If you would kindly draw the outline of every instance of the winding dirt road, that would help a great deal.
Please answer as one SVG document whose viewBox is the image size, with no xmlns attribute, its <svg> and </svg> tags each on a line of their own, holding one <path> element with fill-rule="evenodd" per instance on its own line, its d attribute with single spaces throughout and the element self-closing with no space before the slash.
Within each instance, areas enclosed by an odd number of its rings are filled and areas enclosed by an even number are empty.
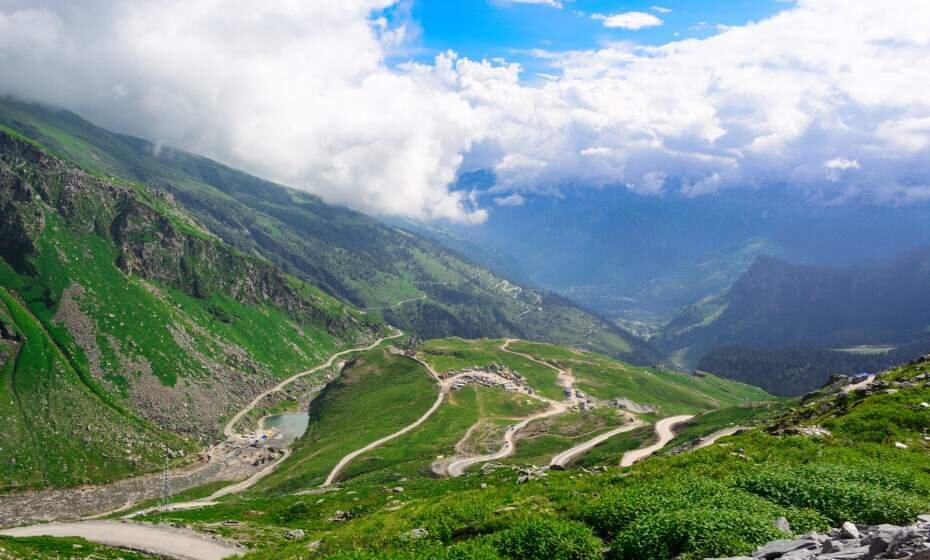
<svg viewBox="0 0 930 560">
<path fill-rule="evenodd" d="M 693 415 L 682 415 L 660 419 L 655 425 L 655 432 L 657 436 L 657 441 L 647 446 L 626 452 L 622 457 L 620 464 L 623 467 L 628 467 L 641 460 L 652 455 L 661 449 L 670 441 L 674 438 L 674 427 L 693 418 Z"/>
<path fill-rule="evenodd" d="M 374 307 L 364 308 L 364 311 L 384 310 L 393 309 L 397 308 L 405 304 L 410 303 L 415 301 L 419 301 L 427 299 L 427 296 L 424 294 L 419 296 L 401 301 L 395 304 L 388 306 L 380 306 Z"/>
<path fill-rule="evenodd" d="M 733 435 L 746 429 L 738 425 L 733 427 L 726 428 L 702 437 L 699 439 L 698 443 L 689 450 L 693 451 L 707 447 L 714 444 L 720 439 L 727 436 Z"/>
<path fill-rule="evenodd" d="M 48 536 L 53 537 L 79 537 L 104 545 L 156 554 L 183 560 L 221 560 L 230 556 L 239 556 L 245 553 L 244 549 L 214 540 L 193 531 L 164 526 L 108 521 L 86 521 L 71 523 L 55 523 L 22 527 L 0 531 L 0 535 L 18 537 Z"/>
<path fill-rule="evenodd" d="M 438 474 L 453 477 L 463 476 L 467 469 L 476 464 L 494 461 L 511 456 L 516 450 L 516 445 L 514 439 L 517 434 L 533 421 L 563 414 L 568 411 L 578 402 L 573 392 L 564 401 L 557 401 L 543 397 L 535 393 L 527 395 L 550 405 L 548 409 L 524 418 L 517 423 L 509 427 L 505 432 L 502 447 L 494 453 L 474 456 L 458 456 L 438 461 L 433 464 L 433 471 Z M 510 344 L 519 339 L 506 339 L 499 348 L 505 352 L 520 356 L 528 360 L 547 367 L 556 371 L 559 384 L 566 389 L 572 389 L 575 379 L 569 372 L 532 356 L 508 349 Z"/>
<path fill-rule="evenodd" d="M 587 452 L 596 446 L 616 435 L 634 430 L 641 427 L 649 425 L 635 417 L 634 420 L 630 423 L 599 435 L 587 441 L 573 447 L 553 457 L 550 463 L 550 467 L 563 467 L 572 460 L 578 456 Z"/>
<path fill-rule="evenodd" d="M 243 554 L 243 549 L 215 542 L 202 535 L 192 531 L 182 531 L 169 527 L 126 522 L 88 521 L 83 522 L 43 524 L 20 527 L 0 532 L 4 536 L 75 536 L 110 546 L 146 551 L 161 555 L 184 560 L 218 560 L 229 556 Z M 334 354 L 324 363 L 311 369 L 294 375 L 256 397 L 230 420 L 224 428 L 224 433 L 229 439 L 245 437 L 234 432 L 235 425 L 265 397 L 280 390 L 302 377 L 332 366 L 337 359 L 348 354 L 371 350 L 385 341 L 402 336 L 402 332 L 395 328 L 395 334 L 381 338 L 367 346 L 340 351 Z M 249 489 L 276 469 L 290 454 L 290 450 L 286 449 L 280 458 L 243 481 L 227 486 L 202 499 L 172 504 L 167 508 L 171 511 L 195 509 L 215 504 L 220 497 Z M 146 510 L 129 514 L 127 519 L 164 508 L 151 508 Z"/>
<path fill-rule="evenodd" d="M 445 382 L 441 382 L 439 376 L 429 365 L 422 361 L 415 358 L 410 358 L 423 365 L 424 365 L 432 376 L 441 383 L 439 393 L 436 400 L 430 408 L 419 418 L 414 422 L 398 431 L 393 433 L 350 453 L 342 458 L 330 472 L 321 487 L 327 487 L 332 485 L 343 471 L 355 458 L 415 429 L 424 423 L 440 406 L 448 393 L 451 384 L 449 379 Z"/>
<path fill-rule="evenodd" d="M 424 414 L 413 423 L 396 432 L 382 438 L 348 454 L 341 459 L 328 475 L 321 487 L 328 487 L 335 483 L 342 472 L 355 458 L 415 429 L 424 423 L 439 407 L 457 381 L 466 378 L 483 378 L 496 383 L 505 383 L 509 381 L 500 376 L 487 372 L 473 372 L 463 373 L 444 379 L 426 362 L 413 356 L 406 356 L 424 367 L 439 384 L 439 393 L 435 402 Z M 548 402 L 555 402 L 527 393 L 523 393 Z"/>
<path fill-rule="evenodd" d="M 350 349 L 335 353 L 324 363 L 306 371 L 298 373 L 284 380 L 272 388 L 260 394 L 251 401 L 247 406 L 242 409 L 231 418 L 224 428 L 224 435 L 228 438 L 236 437 L 235 426 L 241 419 L 258 405 L 263 399 L 269 395 L 279 391 L 302 377 L 312 374 L 324 369 L 331 367 L 338 358 L 356 352 L 361 352 L 371 350 L 387 340 L 398 338 L 404 334 L 399 330 L 395 329 L 395 334 L 381 338 L 366 347 L 356 348 Z"/>
</svg>

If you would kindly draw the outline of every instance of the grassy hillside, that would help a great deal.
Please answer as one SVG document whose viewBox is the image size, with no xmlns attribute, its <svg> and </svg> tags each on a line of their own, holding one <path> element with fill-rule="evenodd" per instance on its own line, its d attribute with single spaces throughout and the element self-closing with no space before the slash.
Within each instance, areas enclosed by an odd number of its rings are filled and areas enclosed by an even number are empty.
<svg viewBox="0 0 930 560">
<path fill-rule="evenodd" d="M 0 489 L 99 482 L 147 471 L 164 462 L 165 453 L 176 458 L 219 435 L 222 421 L 251 397 L 280 378 L 318 363 L 337 348 L 379 333 L 384 326 L 262 260 L 241 254 L 204 230 L 167 195 L 137 186 L 94 178 L 15 136 L 0 130 L 0 393 L 4 446 L 16 450 L 0 462 Z"/>
<path fill-rule="evenodd" d="M 516 336 L 584 346 L 635 362 L 652 363 L 659 359 L 655 351 L 629 333 L 551 293 L 524 287 L 465 259 L 434 241 L 384 224 L 365 215 L 344 208 L 327 205 L 315 196 L 258 179 L 207 159 L 103 130 L 68 112 L 0 99 L 0 124 L 30 138 L 96 174 L 117 177 L 150 186 L 171 194 L 214 234 L 243 252 L 262 256 L 338 298 L 382 316 L 399 327 L 428 338 L 456 335 L 470 338 Z"/>
<path fill-rule="evenodd" d="M 361 354 L 346 366 L 341 375 L 310 404 L 308 432 L 294 444 L 292 457 L 251 491 L 256 495 L 277 495 L 315 489 L 343 456 L 411 424 L 434 404 L 440 387 L 421 365 L 407 357 L 391 353 L 386 346 Z M 501 446 L 506 428 L 529 415 L 546 409 L 548 405 L 525 394 L 472 385 L 448 394 L 439 408 L 422 426 L 356 458 L 339 477 L 342 482 L 396 484 L 402 479 L 433 477 L 431 466 L 437 458 L 457 455 L 456 446 L 463 445 L 466 455 L 496 452 Z M 769 398 L 763 391 L 712 377 L 695 377 L 632 366 L 599 355 L 543 344 L 516 342 L 511 345 L 538 358 L 573 367 L 599 365 L 586 376 L 603 388 L 602 394 L 612 396 L 631 395 L 655 406 L 655 412 L 641 416 L 648 420 L 684 412 L 697 412 Z M 557 401 L 565 398 L 552 368 L 501 349 L 502 340 L 466 340 L 455 338 L 423 342 L 418 348 L 418 355 L 441 373 L 465 367 L 503 365 L 523 375 L 535 392 Z M 518 436 L 517 453 L 505 461 L 511 463 L 535 462 L 544 465 L 557 453 L 629 421 L 621 411 L 605 404 L 592 411 L 577 411 L 533 424 Z M 651 438 L 651 429 L 645 431 L 645 439 Z M 579 358 L 578 364 L 565 357 Z M 611 457 L 616 461 L 622 451 Z"/>
<path fill-rule="evenodd" d="M 666 560 L 673 557 L 685 560 L 741 555 L 772 539 L 790 537 L 773 526 L 777 517 L 786 517 L 794 534 L 825 530 L 846 521 L 865 524 L 905 523 L 930 510 L 930 475 L 927 471 L 930 410 L 920 404 L 930 401 L 930 386 L 924 372 L 930 370 L 928 361 L 897 369 L 866 391 L 846 395 L 828 390 L 810 398 L 788 413 L 769 412 L 777 416 L 757 428 L 692 453 L 651 458 L 629 469 L 610 468 L 604 473 L 552 472 L 542 480 L 517 485 L 514 472 L 507 470 L 446 480 L 411 479 L 404 482 L 404 493 L 386 492 L 384 483 L 352 482 L 338 492 L 309 496 L 296 495 L 235 499 L 208 509 L 166 514 L 154 517 L 204 527 L 250 543 L 254 547 L 253 558 L 284 559 L 306 557 L 308 543 L 317 542 L 319 557 L 345 559 L 501 559 Z M 282 535 L 295 527 L 308 532 L 303 540 L 288 541 Z M 802 435 L 804 427 L 826 428 L 820 437 Z M 347 522 L 329 521 L 336 510 L 349 512 Z M 720 414 L 744 422 L 743 412 Z M 709 429 L 724 420 L 707 418 Z"/>
<path fill-rule="evenodd" d="M 310 489 L 321 484 L 329 472 L 344 455 L 369 443 L 392 433 L 413 422 L 431 406 L 437 395 L 436 383 L 423 368 L 407 358 L 392 354 L 384 348 L 378 348 L 361 355 L 348 364 L 338 379 L 327 387 L 310 405 L 310 423 L 307 433 L 294 444 L 292 457 L 259 485 L 258 491 L 275 493 Z"/>
</svg>

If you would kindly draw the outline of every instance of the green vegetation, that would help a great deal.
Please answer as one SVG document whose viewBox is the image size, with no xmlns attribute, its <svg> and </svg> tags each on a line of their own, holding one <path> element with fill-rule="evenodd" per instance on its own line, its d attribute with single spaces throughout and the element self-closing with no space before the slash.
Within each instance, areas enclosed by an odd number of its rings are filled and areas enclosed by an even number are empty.
<svg viewBox="0 0 930 560">
<path fill-rule="evenodd" d="M 562 451 L 591 439 L 602 433 L 625 424 L 625 416 L 617 409 L 610 407 L 601 407 L 591 411 L 572 412 L 532 422 L 520 434 L 516 453 L 504 461 L 508 463 L 545 465 L 549 463 L 552 457 Z"/>
<path fill-rule="evenodd" d="M 557 372 L 550 367 L 534 362 L 523 357 L 500 349 L 504 340 L 464 340 L 457 337 L 424 342 L 418 349 L 422 354 L 423 359 L 438 372 L 443 373 L 453 370 L 467 368 L 475 365 L 486 366 L 494 363 L 505 366 L 525 377 L 530 385 L 541 395 L 558 401 L 563 398 L 563 390 L 557 381 Z"/>
<path fill-rule="evenodd" d="M 664 560 L 673 556 L 688 560 L 745 554 L 766 541 L 785 536 L 772 525 L 776 518 L 785 516 L 794 532 L 820 531 L 848 520 L 857 523 L 905 523 L 930 510 L 930 475 L 926 468 L 929 445 L 923 435 L 930 427 L 930 412 L 918 403 L 930 401 L 929 383 L 909 381 L 930 367 L 930 361 L 900 369 L 880 381 L 898 392 L 863 395 L 834 396 L 825 393 L 780 413 L 776 406 L 718 412 L 699 419 L 704 431 L 730 421 L 762 423 L 762 429 L 756 428 L 699 451 L 649 459 L 629 469 L 612 468 L 602 473 L 552 472 L 543 480 L 516 485 L 514 472 L 505 469 L 453 479 L 433 480 L 421 476 L 405 481 L 403 494 L 387 491 L 383 480 L 350 479 L 341 490 L 316 496 L 249 497 L 198 511 L 176 512 L 153 517 L 198 525 L 236 518 L 240 524 L 221 527 L 221 533 L 253 543 L 252 558 L 291 559 L 306 553 L 306 542 L 322 539 L 322 558 L 452 559 L 586 558 Z M 834 436 L 816 437 L 777 434 L 802 425 L 830 426 Z M 308 532 L 305 543 L 284 541 L 284 530 L 299 527 Z M 328 521 L 336 510 L 349 512 L 350 520 L 340 523 Z M 896 448 L 895 441 L 907 443 L 908 449 Z M 420 538 L 411 536 L 414 529 L 421 529 Z"/>
<path fill-rule="evenodd" d="M 622 396 L 638 404 L 657 406 L 659 416 L 693 413 L 765 399 L 769 396 L 761 389 L 709 375 L 694 376 L 671 372 L 651 367 L 639 367 L 626 364 L 592 352 L 573 350 L 549 344 L 521 341 L 510 344 L 510 350 L 527 354 L 572 372 L 576 379 L 575 387 L 600 399 L 608 400 Z"/>
<path fill-rule="evenodd" d="M 527 401 L 527 397 L 494 389 L 470 385 L 450 394 L 439 410 L 419 428 L 379 448 L 361 456 L 346 471 L 344 478 L 372 483 L 397 484 L 400 479 L 431 476 L 430 465 L 437 457 L 455 455 L 455 446 L 480 418 L 484 424 L 505 426 L 512 423 L 512 419 L 528 415 L 544 407 L 537 401 Z M 501 438 L 499 433 L 487 443 L 495 451 L 501 446 Z"/>
<path fill-rule="evenodd" d="M 154 559 L 158 557 L 142 553 L 115 549 L 77 538 L 61 538 L 39 537 L 17 538 L 0 536 L 0 558 L 19 558 L 33 560 L 59 560 L 67 558 L 74 558 L 102 560 L 133 560 Z"/>
<path fill-rule="evenodd" d="M 515 336 L 583 346 L 640 363 L 653 363 L 659 357 L 651 348 L 623 330 L 552 293 L 518 286 L 485 268 L 472 263 L 434 241 L 385 224 L 349 209 L 328 205 L 316 196 L 265 181 L 229 168 L 211 160 L 103 130 L 71 113 L 0 98 L 0 126 L 38 144 L 100 177 L 144 184 L 171 194 L 210 232 L 246 254 L 261 256 L 340 299 L 361 308 L 389 307 L 372 313 L 401 328 L 427 338 L 452 336 L 479 337 Z M 416 301 L 394 307 L 398 302 L 419 297 Z"/>
<path fill-rule="evenodd" d="M 0 349 L 7 355 L 0 365 L 0 418 L 5 426 L 3 447 L 16 450 L 0 462 L 0 490 L 105 482 L 148 471 L 163 463 L 166 452 L 176 457 L 194 451 L 200 442 L 216 438 L 223 420 L 237 405 L 275 380 L 315 365 L 338 348 L 379 332 L 382 325 L 259 259 L 245 256 L 206 233 L 166 196 L 134 186 L 113 184 L 95 179 L 10 136 L 0 133 Z"/>
<path fill-rule="evenodd" d="M 292 457 L 257 487 L 256 492 L 274 493 L 304 490 L 320 485 L 328 473 L 344 455 L 392 433 L 415 421 L 435 402 L 438 390 L 435 382 L 422 366 L 406 357 L 394 355 L 381 347 L 362 354 L 347 365 L 338 379 L 329 385 L 310 405 L 310 425 L 305 435 L 294 444 Z"/>
<path fill-rule="evenodd" d="M 786 412 L 797 401 L 785 400 L 756 402 L 744 405 L 724 408 L 700 414 L 686 424 L 676 428 L 676 437 L 667 445 L 666 450 L 671 450 L 681 445 L 721 430 L 737 426 L 747 428 L 769 422 L 777 416 Z"/>
</svg>

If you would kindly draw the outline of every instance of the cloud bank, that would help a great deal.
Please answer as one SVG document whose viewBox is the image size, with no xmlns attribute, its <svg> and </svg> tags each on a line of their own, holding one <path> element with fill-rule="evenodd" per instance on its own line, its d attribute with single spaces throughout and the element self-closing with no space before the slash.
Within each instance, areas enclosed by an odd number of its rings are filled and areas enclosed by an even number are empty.
<svg viewBox="0 0 930 560">
<path fill-rule="evenodd" d="M 431 64 L 387 65 L 386 56 L 409 40 L 409 29 L 381 18 L 381 11 L 395 6 L 394 0 L 329 0 L 256 3 L 245 0 L 140 0 L 118 3 L 101 0 L 0 0 L 0 92 L 70 107 L 107 125 L 191 150 L 368 212 L 475 222 L 487 218 L 472 194 L 449 189 L 460 169 L 495 169 L 497 203 L 516 204 L 528 193 L 552 191 L 565 184 L 622 185 L 649 197 L 677 191 L 692 197 L 741 186 L 787 188 L 830 202 L 855 201 L 901 203 L 930 198 L 930 8 L 925 0 L 896 0 L 881 3 L 840 0 L 803 0 L 768 20 L 725 29 L 710 38 L 684 40 L 657 47 L 614 45 L 583 52 L 538 52 L 553 68 L 549 79 L 536 86 L 521 82 L 519 65 L 469 60 L 444 52 Z"/>
</svg>

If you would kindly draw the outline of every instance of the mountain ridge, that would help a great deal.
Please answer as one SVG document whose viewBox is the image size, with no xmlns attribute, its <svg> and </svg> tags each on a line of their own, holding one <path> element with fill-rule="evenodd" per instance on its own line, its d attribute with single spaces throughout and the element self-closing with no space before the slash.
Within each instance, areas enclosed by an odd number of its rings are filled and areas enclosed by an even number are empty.
<svg viewBox="0 0 930 560">
<path fill-rule="evenodd" d="M 552 292 L 522 286 L 471 262 L 436 242 L 391 226 L 349 209 L 325 204 L 319 197 L 259 179 L 207 159 L 138 139 L 105 131 L 69 112 L 5 99 L 0 101 L 0 123 L 97 173 L 116 176 L 167 191 L 213 233 L 245 253 L 261 255 L 285 270 L 360 308 L 388 308 L 373 310 L 391 323 L 428 339 L 454 335 L 468 338 L 512 336 L 550 340 L 559 343 L 580 345 L 638 363 L 655 363 L 661 359 L 655 350 L 635 336 Z M 394 306 L 408 300 L 409 305 Z"/>
</svg>

